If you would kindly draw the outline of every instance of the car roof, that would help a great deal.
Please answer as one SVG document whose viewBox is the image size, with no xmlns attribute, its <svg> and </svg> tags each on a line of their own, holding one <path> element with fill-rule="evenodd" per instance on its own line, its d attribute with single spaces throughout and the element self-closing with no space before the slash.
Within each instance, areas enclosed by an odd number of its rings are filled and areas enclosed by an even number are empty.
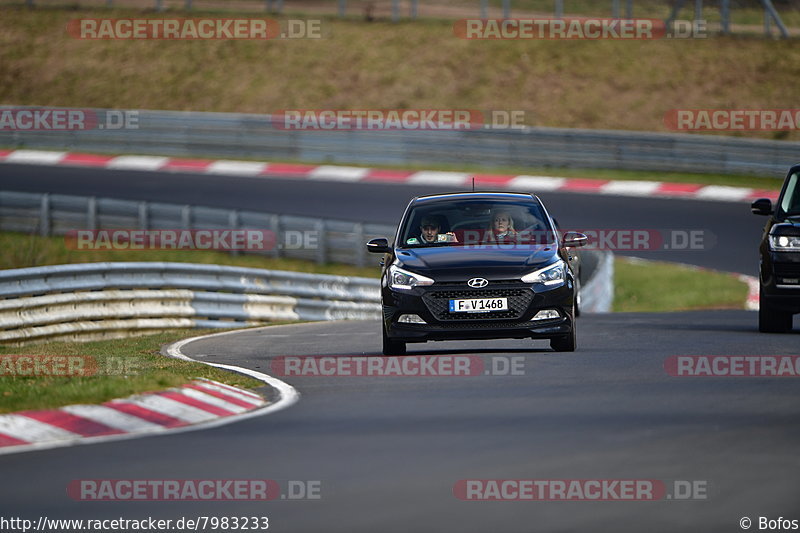
<svg viewBox="0 0 800 533">
<path fill-rule="evenodd" d="M 419 196 L 414 198 L 411 202 L 416 204 L 452 200 L 485 200 L 489 201 L 494 200 L 533 200 L 540 204 L 539 198 L 531 193 L 513 192 L 483 191 L 476 191 L 474 192 L 463 192 L 443 193 Z"/>
</svg>

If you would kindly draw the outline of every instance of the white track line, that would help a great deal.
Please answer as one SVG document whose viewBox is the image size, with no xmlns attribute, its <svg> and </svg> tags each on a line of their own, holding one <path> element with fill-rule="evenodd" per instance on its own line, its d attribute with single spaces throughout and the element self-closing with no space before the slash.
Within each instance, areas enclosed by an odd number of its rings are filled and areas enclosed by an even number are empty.
<svg viewBox="0 0 800 533">
<path fill-rule="evenodd" d="M 141 418 L 137 417 L 103 405 L 72 405 L 61 408 L 61 410 L 79 417 L 85 418 L 118 430 L 129 432 L 143 431 L 163 429 L 163 426 L 158 425 Z"/>
<path fill-rule="evenodd" d="M 300 394 L 294 387 L 280 380 L 257 371 L 237 366 L 207 362 L 190 358 L 182 353 L 181 349 L 188 344 L 199 340 L 240 333 L 244 330 L 233 330 L 189 338 L 175 343 L 166 348 L 166 355 L 186 361 L 199 363 L 235 372 L 249 376 L 268 385 L 278 392 L 278 399 L 264 406 L 241 414 L 209 420 L 198 424 L 176 428 L 171 428 L 159 426 L 155 429 L 134 434 L 124 434 L 82 438 L 75 434 L 64 431 L 69 435 L 74 435 L 75 440 L 37 443 L 15 446 L 0 447 L 0 455 L 96 443 L 100 443 L 125 440 L 130 440 L 147 436 L 166 435 L 214 428 L 238 422 L 247 419 L 263 416 L 289 407 L 299 400 Z M 7 432 L 5 427 L 0 426 L 0 432 L 5 433 L 13 437 L 14 433 Z M 272 327 L 267 326 L 263 328 L 250 328 L 246 331 L 253 331 Z M 213 381 L 216 385 L 227 387 L 229 386 Z M 19 440 L 26 440 L 23 435 Z"/>
<path fill-rule="evenodd" d="M 0 421 L 0 433 L 10 436 L 23 441 L 29 441 L 32 439 L 49 439 L 56 438 L 60 439 L 71 438 L 77 438 L 81 435 L 63 429 L 22 415 L 14 414 L 4 415 Z"/>
<path fill-rule="evenodd" d="M 355 167 L 339 166 L 321 165 L 312 170 L 308 175 L 311 179 L 329 181 L 358 182 L 370 172 L 370 168 Z"/>
<path fill-rule="evenodd" d="M 242 176 L 257 176 L 266 170 L 268 164 L 259 162 L 227 160 L 218 160 L 207 166 L 203 172 L 211 174 Z"/>
<path fill-rule="evenodd" d="M 249 393 L 248 390 L 246 395 L 239 390 L 214 381 L 204 381 L 195 383 L 196 386 L 209 390 L 218 392 L 230 397 L 250 404 L 254 406 L 263 405 L 264 401 L 263 398 L 255 394 Z"/>
<path fill-rule="evenodd" d="M 8 163 L 34 164 L 53 165 L 60 163 L 67 154 L 67 152 L 53 151 L 25 150 L 16 150 L 5 157 L 4 161 Z"/>
<path fill-rule="evenodd" d="M 121 170 L 137 170 L 150 171 L 159 170 L 168 163 L 169 158 L 156 156 L 118 156 L 107 163 L 105 168 Z"/>
<path fill-rule="evenodd" d="M 249 410 L 249 408 L 238 405 L 228 402 L 221 398 L 190 388 L 182 388 L 181 394 L 205 403 L 237 414 Z"/>
</svg>

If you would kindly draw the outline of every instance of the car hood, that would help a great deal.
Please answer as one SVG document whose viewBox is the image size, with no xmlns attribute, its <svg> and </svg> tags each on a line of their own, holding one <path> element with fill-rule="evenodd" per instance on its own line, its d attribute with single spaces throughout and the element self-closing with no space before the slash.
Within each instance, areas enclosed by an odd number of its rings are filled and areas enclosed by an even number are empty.
<svg viewBox="0 0 800 533">
<path fill-rule="evenodd" d="M 432 278 L 438 281 L 461 281 L 475 277 L 481 277 L 491 280 L 500 280 L 517 279 L 550 263 L 557 259 L 558 251 L 555 245 L 519 246 L 514 247 L 490 245 L 482 248 L 457 246 L 447 246 L 397 250 L 396 257 L 400 267 Z"/>
<path fill-rule="evenodd" d="M 800 220 L 795 218 L 796 219 L 788 219 L 782 222 L 774 224 L 770 230 L 770 234 L 775 235 L 800 236 Z"/>
</svg>

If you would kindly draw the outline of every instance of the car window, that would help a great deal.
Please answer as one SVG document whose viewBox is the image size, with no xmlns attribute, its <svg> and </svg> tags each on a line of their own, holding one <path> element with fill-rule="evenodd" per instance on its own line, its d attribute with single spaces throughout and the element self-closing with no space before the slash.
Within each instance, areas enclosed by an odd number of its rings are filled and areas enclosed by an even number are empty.
<svg viewBox="0 0 800 533">
<path fill-rule="evenodd" d="M 449 245 L 460 246 L 493 241 L 491 231 L 493 215 L 501 213 L 510 220 L 510 231 L 503 235 L 503 239 L 523 244 L 553 244 L 554 237 L 546 216 L 538 204 L 531 202 L 495 202 L 483 200 L 464 200 L 451 202 L 441 202 L 415 207 L 409 214 L 402 230 L 399 244 L 403 247 L 419 247 Z M 433 239 L 430 229 L 427 238 L 423 233 L 423 221 L 425 226 L 437 225 L 438 233 Z"/>
<path fill-rule="evenodd" d="M 785 216 L 800 215 L 800 187 L 798 187 L 798 182 L 800 179 L 799 173 L 793 173 L 789 178 L 788 184 L 780 205 L 781 211 Z"/>
</svg>

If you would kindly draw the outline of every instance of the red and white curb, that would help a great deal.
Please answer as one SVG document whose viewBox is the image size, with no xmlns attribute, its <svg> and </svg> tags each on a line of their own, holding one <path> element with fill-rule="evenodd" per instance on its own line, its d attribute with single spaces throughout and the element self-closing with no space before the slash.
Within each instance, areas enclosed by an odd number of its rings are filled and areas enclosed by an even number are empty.
<svg viewBox="0 0 800 533">
<path fill-rule="evenodd" d="M 756 311 L 759 310 L 760 294 L 760 283 L 758 277 L 750 276 L 741 274 L 743 275 L 737 275 L 737 278 L 748 285 L 748 294 L 746 304 L 746 310 Z"/>
<path fill-rule="evenodd" d="M 293 404 L 299 399 L 299 393 L 288 384 L 254 370 L 191 359 L 181 352 L 181 348 L 190 342 L 211 337 L 236 333 L 229 331 L 180 341 L 166 348 L 166 355 L 188 361 L 201 363 L 248 375 L 271 386 L 276 394 L 275 400 L 269 401 L 255 393 L 208 379 L 197 379 L 181 387 L 114 400 L 98 405 L 72 405 L 53 410 L 25 411 L 0 416 L 0 455 L 36 450 L 135 438 L 153 435 L 205 429 L 239 421 L 246 418 L 265 415 Z"/>
<path fill-rule="evenodd" d="M 735 202 L 752 201 L 759 198 L 777 199 L 779 191 L 727 186 L 624 180 L 608 180 L 526 175 L 513 175 L 435 171 L 411 171 L 327 165 L 312 165 L 226 160 L 192 159 L 134 155 L 110 156 L 54 151 L 24 150 L 0 151 L 0 163 L 90 167 L 125 170 L 183 172 L 258 178 L 293 178 L 317 181 L 364 182 L 392 184 L 411 184 L 445 186 L 455 189 L 470 188 L 474 177 L 476 187 L 538 192 L 571 192 L 620 196 L 672 198 Z"/>
</svg>

